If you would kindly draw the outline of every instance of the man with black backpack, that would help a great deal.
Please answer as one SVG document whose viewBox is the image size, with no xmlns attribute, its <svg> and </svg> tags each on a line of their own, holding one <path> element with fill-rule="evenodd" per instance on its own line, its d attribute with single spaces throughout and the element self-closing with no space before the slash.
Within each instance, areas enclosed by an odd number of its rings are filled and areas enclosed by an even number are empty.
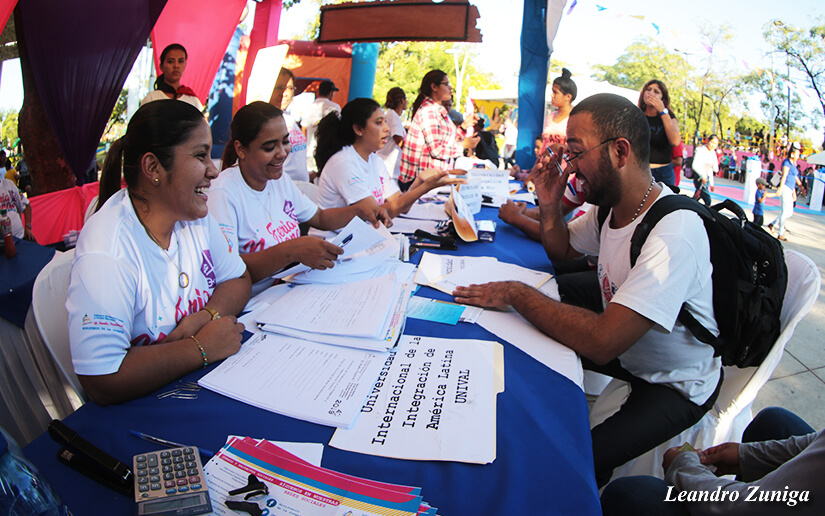
<svg viewBox="0 0 825 516">
<path fill-rule="evenodd" d="M 535 182 L 541 211 L 542 242 L 551 260 L 569 260 L 584 254 L 599 255 L 598 273 L 604 311 L 594 311 L 557 302 L 519 282 L 497 282 L 456 289 L 456 302 L 488 307 L 512 306 L 538 329 L 581 354 L 584 367 L 630 382 L 631 393 L 617 413 L 592 429 L 594 459 L 597 481 L 601 487 L 610 479 L 613 469 L 670 439 L 699 421 L 716 400 L 721 384 L 721 361 L 711 346 L 700 341 L 677 320 L 683 307 L 714 336 L 718 333 L 714 316 L 712 270 L 709 239 L 699 215 L 683 209 L 666 214 L 649 233 L 633 266 L 631 262 L 631 241 L 635 230 L 653 205 L 674 193 L 653 181 L 648 162 L 649 132 L 644 114 L 625 98 L 610 94 L 598 94 L 582 101 L 571 112 L 567 129 L 567 155 L 563 158 L 544 156 Z M 599 210 L 591 210 L 566 226 L 561 215 L 561 201 L 570 171 L 574 171 L 582 185 L 585 201 L 610 210 L 602 227 L 599 223 Z M 559 158 L 569 162 L 565 173 L 559 174 Z"/>
</svg>

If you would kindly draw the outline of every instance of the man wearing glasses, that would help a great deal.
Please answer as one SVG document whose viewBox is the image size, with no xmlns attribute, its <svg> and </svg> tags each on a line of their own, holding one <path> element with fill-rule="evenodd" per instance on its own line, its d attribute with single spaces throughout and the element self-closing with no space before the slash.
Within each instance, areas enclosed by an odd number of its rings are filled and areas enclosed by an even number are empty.
<svg viewBox="0 0 825 516">
<path fill-rule="evenodd" d="M 497 282 L 456 289 L 456 302 L 488 307 L 513 307 L 540 330 L 580 354 L 584 367 L 629 382 L 630 394 L 617 413 L 592 429 L 593 447 L 597 482 L 601 487 L 609 481 L 613 469 L 672 438 L 701 419 L 717 398 L 721 381 L 721 362 L 711 346 L 701 343 L 676 320 L 683 304 L 712 333 L 718 332 L 713 313 L 710 253 L 707 235 L 697 214 L 681 210 L 666 215 L 651 232 L 634 267 L 630 267 L 630 239 L 648 209 L 660 198 L 673 193 L 652 180 L 649 164 L 649 132 L 644 114 L 628 100 L 612 94 L 598 94 L 583 101 L 573 109 L 567 125 L 567 156 L 543 156 L 535 182 L 541 213 L 541 238 L 551 260 L 569 260 L 585 254 L 599 255 L 598 272 L 604 310 L 600 313 L 551 300 L 536 290 L 517 282 Z M 603 226 L 599 227 L 597 208 L 566 225 L 562 217 L 561 200 L 571 172 L 580 180 L 585 201 L 611 210 Z M 566 171 L 560 174 L 560 159 L 568 161 Z"/>
</svg>

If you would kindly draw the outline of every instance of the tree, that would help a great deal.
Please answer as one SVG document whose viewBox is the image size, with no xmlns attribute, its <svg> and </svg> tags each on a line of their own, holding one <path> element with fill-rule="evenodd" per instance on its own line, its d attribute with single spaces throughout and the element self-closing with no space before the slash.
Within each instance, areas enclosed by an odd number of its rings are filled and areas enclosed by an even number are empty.
<svg viewBox="0 0 825 516">
<path fill-rule="evenodd" d="M 14 150 L 10 148 L 18 138 L 18 132 L 17 128 L 18 122 L 18 112 L 10 110 L 1 114 L 2 123 L 0 125 L 0 145 L 12 152 Z"/>
<path fill-rule="evenodd" d="M 454 56 L 446 52 L 455 45 L 451 42 L 385 42 L 380 44 L 373 97 L 382 105 L 385 100 L 387 91 L 393 87 L 401 87 L 406 92 L 410 105 L 416 96 L 423 77 L 429 70 L 440 69 L 450 77 L 451 83 L 455 88 L 458 82 L 455 73 Z M 471 52 L 466 67 L 462 90 L 460 98 L 466 98 L 470 87 L 485 89 L 498 87 L 492 75 L 481 70 L 472 62 L 475 54 Z M 461 106 L 455 106 L 457 110 L 462 111 Z"/>
<path fill-rule="evenodd" d="M 766 25 L 763 29 L 763 35 L 771 44 L 774 49 L 784 54 L 787 58 L 789 67 L 799 72 L 806 78 L 807 84 L 813 90 L 821 108 L 819 115 L 825 117 L 825 17 L 819 16 L 813 19 L 811 27 L 801 29 L 785 23 L 780 20 L 776 20 Z M 825 147 L 825 134 L 822 141 Z"/>
<path fill-rule="evenodd" d="M 102 139 L 108 141 L 113 141 L 125 134 L 127 113 L 128 95 L 128 88 L 124 88 L 121 93 L 117 101 L 110 117 L 103 135 Z"/>
</svg>

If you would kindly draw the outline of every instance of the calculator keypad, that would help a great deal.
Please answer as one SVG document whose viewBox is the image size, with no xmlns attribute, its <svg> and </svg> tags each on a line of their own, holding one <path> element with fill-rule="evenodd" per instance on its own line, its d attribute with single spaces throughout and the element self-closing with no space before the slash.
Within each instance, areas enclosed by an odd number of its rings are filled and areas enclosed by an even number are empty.
<svg viewBox="0 0 825 516">
<path fill-rule="evenodd" d="M 133 461 L 135 476 L 135 500 L 138 502 L 177 495 L 205 489 L 203 482 L 203 471 L 197 449 L 193 447 L 186 447 L 147 453 L 134 456 Z"/>
</svg>

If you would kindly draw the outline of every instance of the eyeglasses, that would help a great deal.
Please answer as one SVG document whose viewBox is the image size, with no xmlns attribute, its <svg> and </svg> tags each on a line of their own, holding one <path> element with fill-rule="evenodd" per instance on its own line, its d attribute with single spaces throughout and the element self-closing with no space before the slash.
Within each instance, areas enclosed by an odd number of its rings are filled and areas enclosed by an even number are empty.
<svg viewBox="0 0 825 516">
<path fill-rule="evenodd" d="M 563 159 L 565 160 L 570 167 L 573 167 L 573 161 L 579 158 L 585 154 L 605 144 L 618 140 L 621 137 L 613 137 L 603 141 L 597 145 L 585 150 L 581 152 L 577 152 L 563 155 Z"/>
<path fill-rule="evenodd" d="M 449 87 L 451 90 L 452 88 L 452 87 L 449 82 L 449 81 L 447 82 L 441 82 L 438 84 L 442 85 L 445 85 Z"/>
</svg>

